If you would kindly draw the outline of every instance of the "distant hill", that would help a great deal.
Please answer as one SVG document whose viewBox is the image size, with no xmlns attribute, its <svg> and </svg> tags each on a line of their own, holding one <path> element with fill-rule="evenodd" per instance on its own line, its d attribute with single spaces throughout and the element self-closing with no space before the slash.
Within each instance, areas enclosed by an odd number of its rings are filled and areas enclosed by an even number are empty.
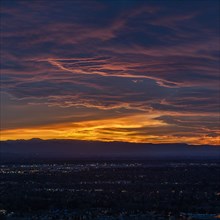
<svg viewBox="0 0 220 220">
<path fill-rule="evenodd" d="M 168 159 L 220 159 L 220 146 L 211 146 L 205 145 L 195 146 L 184 144 L 143 144 L 135 143 L 113 142 L 82 141 L 74 140 L 50 140 L 32 139 L 30 140 L 2 141 L 0 143 L 0 151 L 1 161 L 7 161 L 19 159 L 62 159 L 85 158 L 132 158 L 137 159 L 137 158 Z"/>
</svg>

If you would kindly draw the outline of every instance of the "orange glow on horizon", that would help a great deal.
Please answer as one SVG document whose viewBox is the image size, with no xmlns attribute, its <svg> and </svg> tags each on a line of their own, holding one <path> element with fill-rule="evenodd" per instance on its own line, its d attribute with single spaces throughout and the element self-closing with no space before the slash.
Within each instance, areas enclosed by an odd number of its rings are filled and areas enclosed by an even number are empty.
<svg viewBox="0 0 220 220">
<path fill-rule="evenodd" d="M 147 116 L 143 114 L 137 115 L 124 117 L 112 119 L 104 119 L 75 122 L 62 123 L 56 124 L 33 127 L 25 128 L 20 128 L 4 130 L 1 131 L 1 141 L 10 140 L 38 138 L 45 139 L 68 139 L 98 141 L 117 141 L 139 143 L 185 143 L 197 145 L 203 144 L 218 145 L 220 144 L 219 140 L 220 140 L 219 136 L 217 137 L 211 137 L 203 135 L 197 136 L 188 136 L 183 134 L 177 135 L 171 135 L 152 133 L 152 129 L 157 128 L 161 128 L 166 129 L 169 125 L 162 121 L 154 119 L 159 115 Z"/>
</svg>

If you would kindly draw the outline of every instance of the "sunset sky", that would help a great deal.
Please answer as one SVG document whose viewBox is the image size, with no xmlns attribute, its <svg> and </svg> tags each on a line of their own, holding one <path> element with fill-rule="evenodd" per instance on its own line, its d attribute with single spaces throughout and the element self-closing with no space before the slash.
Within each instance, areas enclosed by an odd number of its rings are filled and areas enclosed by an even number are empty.
<svg viewBox="0 0 220 220">
<path fill-rule="evenodd" d="M 220 63 L 219 57 L 220 41 L 220 1 L 164 0 L 145 1 L 131 0 L 82 1 L 72 0 L 34 0 L 30 1 L 14 0 L 1 0 L 1 140 L 9 140 L 38 138 L 47 139 L 70 139 L 151 143 L 174 143 L 207 144 L 216 145 L 220 144 L 220 77 L 219 73 Z"/>
</svg>

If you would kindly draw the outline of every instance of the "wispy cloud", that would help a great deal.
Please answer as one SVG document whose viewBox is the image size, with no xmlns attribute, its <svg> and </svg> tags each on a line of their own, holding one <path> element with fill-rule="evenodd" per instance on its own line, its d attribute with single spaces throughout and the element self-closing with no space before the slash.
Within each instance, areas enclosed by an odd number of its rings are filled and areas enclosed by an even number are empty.
<svg viewBox="0 0 220 220">
<path fill-rule="evenodd" d="M 78 115 L 83 108 L 86 113 L 94 112 L 89 117 L 99 119 L 95 123 L 107 122 L 101 129 L 89 124 L 82 119 L 81 123 L 89 127 L 90 131 L 83 130 L 78 137 L 76 132 L 71 137 L 75 138 L 88 139 L 93 136 L 88 134 L 94 130 L 96 139 L 110 140 L 110 133 L 115 136 L 115 140 L 126 140 L 131 133 L 135 141 L 161 142 L 169 140 L 181 142 L 200 143 L 215 143 L 219 134 L 217 127 L 219 120 L 219 16 L 219 1 L 196 3 L 185 2 L 186 4 L 169 1 L 159 4 L 134 1 L 116 3 L 112 2 L 88 1 L 84 4 L 79 1 L 56 1 L 52 3 L 48 1 L 37 1 L 33 2 L 19 1 L 10 2 L 2 0 L 1 24 L 2 28 L 1 39 L 2 46 L 1 51 L 1 90 L 8 98 L 4 104 L 6 109 L 11 109 L 11 116 L 7 117 L 8 123 L 14 129 L 38 125 L 28 119 L 25 123 L 15 117 L 18 107 L 23 110 L 35 107 L 41 109 L 49 108 L 52 112 L 59 108 L 60 112 L 54 115 L 58 118 L 47 120 L 48 114 L 41 116 L 41 127 L 45 124 L 51 124 L 51 131 L 56 128 L 54 124 L 67 123 L 61 115 L 67 115 L 68 120 L 74 123 L 75 119 L 70 112 L 74 111 Z M 132 128 L 111 127 L 112 119 L 115 115 L 115 120 L 124 120 L 128 117 L 133 119 L 126 124 L 131 123 Z M 134 122 L 139 114 L 153 117 L 141 117 L 145 125 Z M 11 131 L 4 122 L 3 130 L 7 131 L 7 138 Z M 36 117 L 29 110 L 26 118 Z M 162 123 L 152 128 L 151 124 L 158 122 Z M 31 130 L 29 136 L 40 133 Z M 61 136 L 65 137 L 64 132 L 60 131 Z M 209 118 L 213 123 L 208 124 Z M 190 120 L 185 119 L 190 116 Z"/>
</svg>

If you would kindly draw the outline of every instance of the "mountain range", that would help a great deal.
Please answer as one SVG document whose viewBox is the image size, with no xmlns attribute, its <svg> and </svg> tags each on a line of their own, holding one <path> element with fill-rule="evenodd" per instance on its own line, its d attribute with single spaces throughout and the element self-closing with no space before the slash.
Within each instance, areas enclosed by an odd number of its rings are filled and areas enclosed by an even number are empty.
<svg viewBox="0 0 220 220">
<path fill-rule="evenodd" d="M 55 139 L 51 140 L 32 139 L 28 140 L 16 140 L 0 141 L 0 151 L 1 161 L 7 161 L 21 159 L 61 159 L 88 158 L 128 158 L 128 159 L 132 158 L 136 159 L 138 158 L 145 159 L 143 158 L 152 159 L 220 159 L 220 146 L 200 145 L 177 144 L 161 144 L 139 143 L 113 142 L 86 141 L 76 140 L 63 140 Z"/>
</svg>

